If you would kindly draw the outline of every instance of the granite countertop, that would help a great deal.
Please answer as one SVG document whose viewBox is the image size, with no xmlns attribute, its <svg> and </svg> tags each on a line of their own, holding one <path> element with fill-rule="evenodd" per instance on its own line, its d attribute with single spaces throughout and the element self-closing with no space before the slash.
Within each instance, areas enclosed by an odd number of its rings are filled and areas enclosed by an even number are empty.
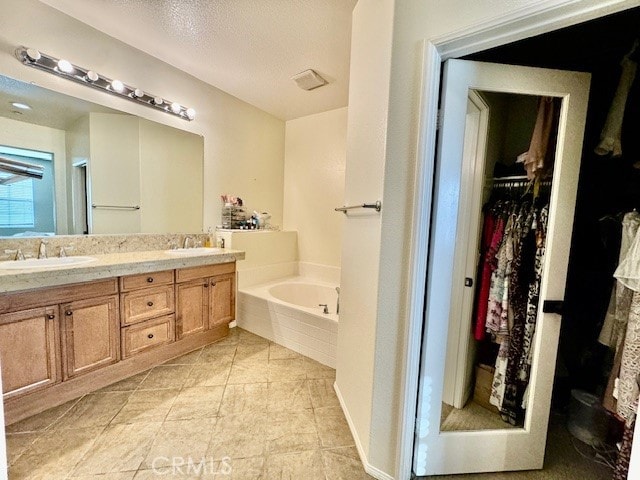
<svg viewBox="0 0 640 480">
<path fill-rule="evenodd" d="M 166 253 L 166 251 L 145 251 L 88 255 L 97 259 L 89 263 L 53 268 L 35 268 L 15 270 L 0 269 L 0 293 L 4 293 L 85 282 L 89 281 L 150 272 L 224 263 L 245 259 L 245 251 L 225 249 L 219 253 L 207 253 L 182 256 Z"/>
</svg>

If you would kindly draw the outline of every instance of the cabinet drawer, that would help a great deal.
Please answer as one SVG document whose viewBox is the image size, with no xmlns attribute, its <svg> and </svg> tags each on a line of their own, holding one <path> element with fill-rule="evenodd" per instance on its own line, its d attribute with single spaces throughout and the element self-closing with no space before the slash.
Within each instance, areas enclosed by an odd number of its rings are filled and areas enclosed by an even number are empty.
<svg viewBox="0 0 640 480">
<path fill-rule="evenodd" d="M 156 317 L 173 313 L 175 308 L 174 303 L 174 289 L 173 285 L 143 289 L 123 294 L 121 306 L 122 310 L 121 320 L 123 326 L 133 324 Z"/>
<path fill-rule="evenodd" d="M 235 262 L 231 262 L 227 263 L 202 266 L 180 269 L 176 271 L 176 282 L 185 282 L 201 278 L 227 274 L 235 272 Z"/>
<path fill-rule="evenodd" d="M 173 314 L 172 314 L 127 327 L 122 329 L 122 357 L 127 358 L 152 348 L 173 342 L 175 339 L 175 319 Z"/>
<path fill-rule="evenodd" d="M 172 269 L 167 271 L 153 272 L 143 274 L 120 277 L 120 288 L 122 292 L 159 285 L 173 284 L 174 274 Z"/>
</svg>

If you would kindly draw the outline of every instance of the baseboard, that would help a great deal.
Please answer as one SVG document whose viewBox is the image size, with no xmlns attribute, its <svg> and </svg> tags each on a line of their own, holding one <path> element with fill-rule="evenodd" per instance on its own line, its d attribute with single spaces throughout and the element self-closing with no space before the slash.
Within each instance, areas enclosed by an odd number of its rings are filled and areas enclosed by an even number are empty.
<svg viewBox="0 0 640 480">
<path fill-rule="evenodd" d="M 395 480 L 394 477 L 369 464 L 363 448 L 349 413 L 345 405 L 345 403 L 336 382 L 334 382 L 334 389 L 338 398 L 341 408 L 344 414 L 356 445 L 357 450 L 366 473 L 379 480 Z"/>
</svg>

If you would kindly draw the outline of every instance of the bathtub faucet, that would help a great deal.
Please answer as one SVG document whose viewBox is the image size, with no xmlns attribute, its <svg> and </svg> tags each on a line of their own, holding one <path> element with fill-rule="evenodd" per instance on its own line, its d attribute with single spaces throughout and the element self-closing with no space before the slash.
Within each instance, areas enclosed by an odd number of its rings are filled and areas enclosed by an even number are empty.
<svg viewBox="0 0 640 480">
<path fill-rule="evenodd" d="M 328 305 L 326 304 L 319 304 L 319 306 L 324 307 L 323 309 L 323 313 L 325 314 L 329 314 L 329 312 Z"/>
<path fill-rule="evenodd" d="M 340 287 L 338 286 L 339 287 L 335 287 L 335 289 L 337 293 L 337 299 L 336 314 L 339 314 L 339 307 L 340 291 Z"/>
</svg>

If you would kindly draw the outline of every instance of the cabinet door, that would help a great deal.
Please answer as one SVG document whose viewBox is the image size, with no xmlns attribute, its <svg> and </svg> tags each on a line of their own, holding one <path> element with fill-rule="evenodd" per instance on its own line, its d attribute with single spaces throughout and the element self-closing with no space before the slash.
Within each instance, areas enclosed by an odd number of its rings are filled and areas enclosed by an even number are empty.
<svg viewBox="0 0 640 480">
<path fill-rule="evenodd" d="M 21 395 L 42 388 L 60 381 L 59 322 L 56 305 L 0 315 L 0 361 L 2 369 L 2 385 L 5 399 Z"/>
<path fill-rule="evenodd" d="M 200 279 L 177 285 L 176 328 L 176 336 L 178 340 L 188 335 L 204 331 L 207 327 L 209 296 L 209 279 Z"/>
<path fill-rule="evenodd" d="M 213 328 L 231 322 L 235 317 L 235 274 L 226 274 L 211 278 L 210 283 L 210 311 L 208 328 Z"/>
<path fill-rule="evenodd" d="M 117 362 L 119 358 L 119 343 L 120 339 L 118 307 L 118 296 L 109 296 L 61 304 L 61 312 L 63 325 L 62 344 L 63 366 L 64 380 L 101 367 Z"/>
</svg>

